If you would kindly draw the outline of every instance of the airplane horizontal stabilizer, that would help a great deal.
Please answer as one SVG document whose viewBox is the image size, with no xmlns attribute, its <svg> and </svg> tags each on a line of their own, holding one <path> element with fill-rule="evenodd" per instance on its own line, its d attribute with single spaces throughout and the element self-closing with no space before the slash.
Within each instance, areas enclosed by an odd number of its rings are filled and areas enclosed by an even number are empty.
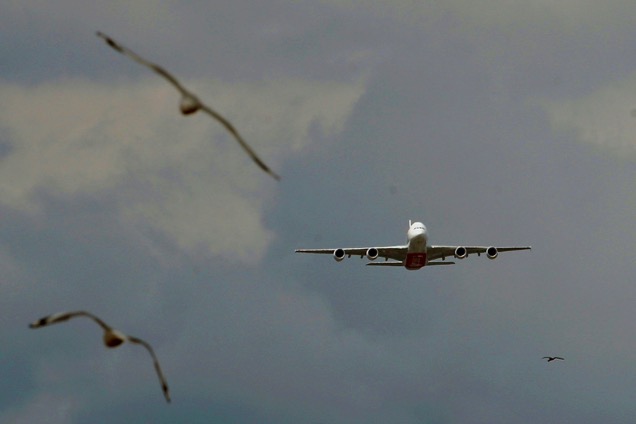
<svg viewBox="0 0 636 424">
<path fill-rule="evenodd" d="M 384 261 L 386 262 L 370 262 L 365 265 L 372 266 L 404 266 L 403 262 Z M 429 262 L 425 265 L 427 266 L 442 265 L 452 265 L 456 263 L 454 262 Z"/>
<path fill-rule="evenodd" d="M 395 261 L 396 262 L 390 261 L 387 261 L 383 262 L 370 262 L 365 265 L 372 266 L 404 266 L 404 263 Z"/>
</svg>

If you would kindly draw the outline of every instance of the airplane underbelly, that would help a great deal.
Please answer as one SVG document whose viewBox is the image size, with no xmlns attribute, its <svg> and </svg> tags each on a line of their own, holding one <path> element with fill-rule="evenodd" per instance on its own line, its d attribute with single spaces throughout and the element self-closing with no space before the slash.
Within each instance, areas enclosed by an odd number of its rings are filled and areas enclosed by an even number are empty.
<svg viewBox="0 0 636 424">
<path fill-rule="evenodd" d="M 425 266 L 427 261 L 427 254 L 424 252 L 418 252 L 416 253 L 407 253 L 407 255 L 404 264 L 405 268 L 409 270 L 417 270 Z"/>
</svg>

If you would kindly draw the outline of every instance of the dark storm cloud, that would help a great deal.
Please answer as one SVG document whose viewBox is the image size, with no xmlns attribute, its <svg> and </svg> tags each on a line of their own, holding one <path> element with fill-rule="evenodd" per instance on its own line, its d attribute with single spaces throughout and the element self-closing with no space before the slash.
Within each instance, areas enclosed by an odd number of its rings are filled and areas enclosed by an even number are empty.
<svg viewBox="0 0 636 424">
<path fill-rule="evenodd" d="M 271 1 L 262 3 L 226 2 L 211 7 L 152 2 L 102 11 L 70 2 L 54 12 L 43 5 L 26 7 L 7 34 L 16 46 L 34 21 L 44 28 L 59 28 L 61 21 L 84 30 L 95 51 L 85 45 L 83 32 L 63 36 L 86 57 L 83 78 L 113 83 L 123 75 L 141 79 L 145 73 L 105 55 L 91 33 L 97 29 L 120 34 L 132 48 L 143 46 L 150 58 L 191 79 L 213 78 L 232 85 L 223 98 L 248 98 L 242 91 L 271 79 L 307 82 L 304 101 L 328 89 L 349 93 L 342 98 L 329 95 L 270 132 L 294 147 L 280 157 L 285 180 L 276 190 L 241 180 L 235 184 L 201 176 L 206 164 L 224 165 L 202 156 L 193 175 L 181 161 L 164 168 L 145 167 L 134 187 L 115 184 L 104 189 L 57 192 L 42 184 L 28 199 L 38 203 L 39 211 L 26 213 L 13 198 L 3 197 L 0 260 L 3 273 L 3 337 L 16 342 L 3 350 L 4 356 L 22 359 L 2 368 L 14 387 L 26 387 L 22 395 L 0 393 L 5 419 L 34 421 L 46 411 L 54 422 L 106 422 L 104 403 L 118 406 L 107 420 L 218 422 L 631 422 L 636 415 L 630 395 L 635 389 L 629 374 L 634 337 L 632 304 L 635 194 L 634 157 L 620 157 L 578 138 L 576 128 L 555 127 L 549 104 L 566 107 L 630 77 L 634 63 L 624 54 L 634 36 L 625 25 L 611 26 L 609 45 L 604 31 L 586 30 L 556 11 L 549 20 L 529 9 L 504 8 L 494 17 L 454 1 L 427 19 L 419 11 L 382 4 Z M 358 257 L 337 263 L 330 257 L 299 257 L 293 248 L 403 244 L 409 218 L 426 223 L 433 244 L 532 244 L 533 251 L 503 254 L 495 261 L 471 257 L 452 267 L 414 271 L 368 268 Z M 35 316 L 80 306 L 153 343 L 170 383 L 174 401 L 168 408 L 156 401 L 156 386 L 139 384 L 138 371 L 154 379 L 143 354 L 131 365 L 129 355 L 109 357 L 97 339 L 93 350 L 75 333 L 29 334 L 25 326 Z M 59 75 L 77 75 L 64 64 L 64 56 L 44 55 L 27 41 L 24 53 L 16 55 L 6 82 L 45 81 L 60 87 Z M 131 221 L 119 213 L 139 195 L 171 199 Z M 166 233 L 150 219 L 177 206 L 183 212 Z M 284 96 L 256 96 L 283 111 L 301 104 L 286 92 Z M 175 239 L 206 233 L 209 248 L 186 248 Z M 152 146 L 178 154 L 190 150 L 186 140 L 174 147 L 157 136 Z M 225 212 L 209 206 L 229 201 L 237 189 L 243 202 Z M 246 210 L 255 226 L 238 227 L 231 216 Z M 514 26 L 526 11 L 540 30 Z M 567 361 L 547 364 L 540 359 L 546 355 L 563 355 Z M 623 22 L 616 14 L 603 11 L 601 22 Z M 143 146 L 136 160 L 159 159 Z M 180 175 L 181 192 L 162 177 Z M 15 134 L 3 128 L 3 140 L 15 147 Z M 35 130 L 47 132 L 38 116 L 29 117 Z M 11 149 L 0 163 L 5 172 L 15 151 Z M 578 13 L 580 22 L 592 22 L 593 13 Z M 202 130 L 175 134 L 191 139 Z M 3 187 L 24 187 L 25 180 L 7 184 Z M 34 33 L 46 45 L 46 30 Z M 229 254 L 217 248 L 233 241 Z M 49 79 L 40 61 L 56 76 Z M 51 361 L 39 353 L 53 352 Z"/>
</svg>

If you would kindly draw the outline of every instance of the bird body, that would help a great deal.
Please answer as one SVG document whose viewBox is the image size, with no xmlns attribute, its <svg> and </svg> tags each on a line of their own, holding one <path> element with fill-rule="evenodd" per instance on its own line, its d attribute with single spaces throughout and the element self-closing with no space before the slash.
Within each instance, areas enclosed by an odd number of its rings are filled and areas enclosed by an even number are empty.
<svg viewBox="0 0 636 424">
<path fill-rule="evenodd" d="M 191 95 L 184 95 L 180 102 L 180 109 L 181 113 L 185 115 L 189 115 L 194 113 L 201 109 L 201 104 L 199 100 L 195 96 Z"/>
<path fill-rule="evenodd" d="M 550 362 L 556 360 L 564 360 L 564 358 L 562 357 L 555 356 L 551 357 L 549 356 L 545 356 L 541 359 L 547 359 L 547 362 Z"/>
<path fill-rule="evenodd" d="M 117 330 L 112 329 L 109 331 L 104 331 L 103 337 L 103 341 L 106 346 L 110 348 L 116 347 L 124 343 L 128 337 L 124 334 Z"/>
</svg>

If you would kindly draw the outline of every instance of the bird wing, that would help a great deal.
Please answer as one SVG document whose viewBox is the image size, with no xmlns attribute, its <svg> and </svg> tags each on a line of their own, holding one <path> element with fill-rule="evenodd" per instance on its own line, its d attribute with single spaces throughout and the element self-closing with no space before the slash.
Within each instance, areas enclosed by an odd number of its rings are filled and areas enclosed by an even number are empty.
<svg viewBox="0 0 636 424">
<path fill-rule="evenodd" d="M 62 312 L 49 315 L 42 318 L 34 322 L 29 325 L 30 328 L 37 328 L 62 322 L 66 321 L 74 317 L 81 316 L 85 316 L 92 319 L 96 322 L 105 330 L 111 330 L 111 328 L 103 321 L 101 319 L 90 313 L 85 311 L 75 311 L 71 312 Z"/>
<path fill-rule="evenodd" d="M 280 180 L 280 176 L 274 172 L 261 160 L 247 143 L 243 139 L 233 125 L 226 119 L 207 105 L 201 103 L 201 110 L 207 113 L 223 125 L 235 138 L 242 147 L 259 167 L 277 180 Z"/>
<path fill-rule="evenodd" d="M 120 53 L 125 55 L 131 58 L 137 62 L 153 70 L 165 78 L 172 84 L 184 95 L 193 95 L 181 85 L 181 84 L 174 76 L 158 65 L 152 62 L 146 60 L 131 50 L 120 44 L 110 37 L 98 31 L 96 35 L 104 39 L 109 46 Z"/>
<path fill-rule="evenodd" d="M 98 31 L 97 36 L 103 38 L 109 46 L 120 53 L 125 55 L 131 58 L 137 62 L 153 70 L 165 78 L 179 90 L 182 95 L 188 96 L 197 99 L 194 95 L 182 86 L 178 80 L 164 69 L 158 65 L 152 62 L 146 60 L 131 50 L 120 44 L 110 37 Z M 256 154 L 251 148 L 242 138 L 232 124 L 219 114 L 208 106 L 201 103 L 201 109 L 210 115 L 222 124 L 228 131 L 232 133 L 238 142 L 258 166 L 277 180 L 280 180 L 280 176 L 273 172 Z"/>
<path fill-rule="evenodd" d="M 148 343 L 141 339 L 132 336 L 128 336 L 128 340 L 132 343 L 139 344 L 143 346 L 147 349 L 151 356 L 153 360 L 154 366 L 160 381 L 162 388 L 163 392 L 167 402 L 170 402 L 171 400 L 168 387 L 167 382 L 160 367 L 158 359 L 155 354 L 153 349 Z"/>
</svg>

